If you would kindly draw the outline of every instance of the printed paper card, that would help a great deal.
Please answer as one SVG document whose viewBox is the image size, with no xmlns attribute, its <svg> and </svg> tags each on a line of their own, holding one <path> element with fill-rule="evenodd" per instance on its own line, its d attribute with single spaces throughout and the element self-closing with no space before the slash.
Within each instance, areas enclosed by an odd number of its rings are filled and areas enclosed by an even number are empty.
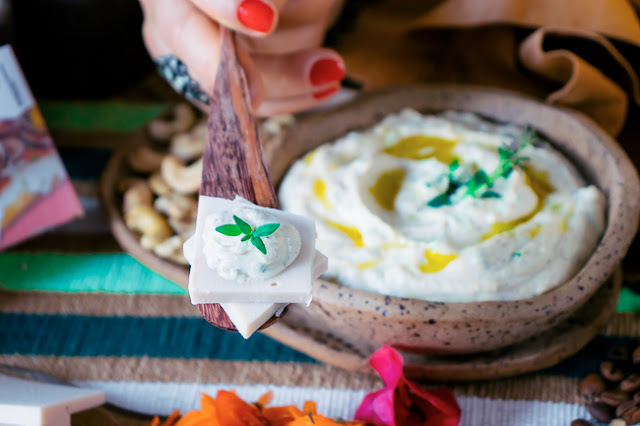
<svg viewBox="0 0 640 426">
<path fill-rule="evenodd" d="M 0 46 L 0 250 L 61 224 L 83 214 L 82 208 L 36 103 L 19 66 L 11 46 Z"/>
</svg>

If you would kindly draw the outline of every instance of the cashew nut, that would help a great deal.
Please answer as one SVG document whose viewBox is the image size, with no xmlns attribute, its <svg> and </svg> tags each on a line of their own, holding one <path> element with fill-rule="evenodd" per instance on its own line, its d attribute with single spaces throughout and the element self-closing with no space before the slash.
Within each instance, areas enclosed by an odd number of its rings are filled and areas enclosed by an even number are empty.
<svg viewBox="0 0 640 426">
<path fill-rule="evenodd" d="M 153 195 L 148 185 L 145 181 L 139 181 L 128 188 L 124 194 L 123 199 L 123 209 L 125 213 L 129 212 L 134 206 L 139 205 L 144 205 L 151 206 L 153 201 Z"/>
<path fill-rule="evenodd" d="M 161 257 L 170 259 L 178 263 L 186 265 L 187 262 L 182 253 L 182 247 L 185 240 L 183 237 L 176 235 L 165 240 L 160 243 L 153 248 L 155 254 Z"/>
<path fill-rule="evenodd" d="M 171 192 L 171 188 L 158 171 L 149 177 L 148 182 L 150 188 L 153 193 L 157 195 L 162 196 L 169 195 Z"/>
<path fill-rule="evenodd" d="M 183 163 L 176 157 L 168 154 L 163 160 L 161 166 L 161 172 L 162 176 L 172 189 L 178 193 L 187 194 L 196 193 L 199 189 L 201 181 L 203 162 L 202 158 L 188 166 Z"/>
<path fill-rule="evenodd" d="M 195 217 L 191 218 L 173 218 L 169 217 L 168 221 L 171 227 L 175 232 L 181 236 L 186 239 L 193 235 L 195 232 Z"/>
<path fill-rule="evenodd" d="M 258 129 L 262 144 L 263 154 L 267 160 L 275 158 L 280 154 L 285 136 L 286 136 L 286 128 L 293 124 L 295 120 L 293 115 L 287 114 L 285 115 L 273 116 L 261 122 Z"/>
<path fill-rule="evenodd" d="M 128 154 L 126 159 L 128 164 L 134 171 L 145 174 L 149 174 L 159 169 L 165 155 L 159 152 L 155 151 L 149 147 L 142 145 L 140 145 L 133 150 Z"/>
<path fill-rule="evenodd" d="M 165 218 L 150 205 L 139 204 L 133 206 L 129 211 L 125 213 L 125 221 L 127 226 L 131 229 L 139 232 L 145 236 L 158 240 L 163 240 L 173 235 L 173 233 Z"/>
<path fill-rule="evenodd" d="M 168 258 L 174 262 L 179 264 L 182 265 L 189 265 L 189 264 L 182 252 L 177 252 L 168 257 Z"/>
<path fill-rule="evenodd" d="M 206 139 L 208 132 L 208 124 L 206 120 L 200 122 L 193 127 L 190 132 L 193 137 L 196 138 L 203 140 L 207 140 Z"/>
<path fill-rule="evenodd" d="M 279 135 L 284 128 L 288 127 L 294 123 L 295 117 L 291 114 L 282 114 L 268 118 L 262 123 L 261 130 L 267 134 L 274 136 Z"/>
<path fill-rule="evenodd" d="M 187 104 L 178 104 L 173 108 L 172 115 L 169 119 L 156 119 L 151 121 L 148 126 L 149 134 L 153 139 L 160 141 L 168 141 L 174 134 L 187 131 L 194 124 L 196 117 L 192 108 Z"/>
<path fill-rule="evenodd" d="M 161 244 L 164 240 L 163 238 L 153 237 L 155 236 L 145 235 L 143 234 L 140 238 L 140 245 L 146 250 L 153 250 L 157 245 Z"/>
<path fill-rule="evenodd" d="M 172 218 L 182 219 L 189 218 L 195 218 L 197 210 L 197 202 L 193 198 L 181 194 L 174 193 L 157 198 L 153 204 L 154 208 Z"/>
<path fill-rule="evenodd" d="M 173 155 L 185 162 L 201 157 L 204 151 L 205 139 L 197 136 L 192 133 L 179 133 L 172 137 L 169 151 Z"/>
</svg>

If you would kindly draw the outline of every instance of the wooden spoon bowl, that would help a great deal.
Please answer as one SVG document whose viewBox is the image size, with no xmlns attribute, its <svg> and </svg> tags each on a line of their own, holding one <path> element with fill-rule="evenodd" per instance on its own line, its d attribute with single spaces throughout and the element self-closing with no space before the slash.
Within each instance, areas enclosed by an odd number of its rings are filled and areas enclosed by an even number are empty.
<svg viewBox="0 0 640 426">
<path fill-rule="evenodd" d="M 224 330 L 237 332 L 236 328 L 219 304 L 199 304 L 197 307 L 204 319 L 219 328 Z M 280 314 L 279 316 L 273 316 L 266 321 L 258 330 L 262 330 L 267 328 L 275 323 L 279 319 L 287 313 L 288 309 L 288 305 Z"/>
</svg>

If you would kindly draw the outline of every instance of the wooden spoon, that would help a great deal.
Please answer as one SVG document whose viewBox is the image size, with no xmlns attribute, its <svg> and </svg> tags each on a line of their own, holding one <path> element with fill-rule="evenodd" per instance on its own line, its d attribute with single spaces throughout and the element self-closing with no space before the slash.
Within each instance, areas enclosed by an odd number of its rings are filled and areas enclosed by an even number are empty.
<svg viewBox="0 0 640 426">
<path fill-rule="evenodd" d="M 211 108 L 208 119 L 208 134 L 203 157 L 202 181 L 199 194 L 203 195 L 231 199 L 238 195 L 258 205 L 265 207 L 278 208 L 279 204 L 264 161 L 256 122 L 253 117 L 249 105 L 250 99 L 245 75 L 237 58 L 234 33 L 221 26 L 220 31 L 221 44 L 220 60 L 210 104 Z M 198 304 L 198 309 L 206 320 L 217 327 L 231 331 L 238 331 L 219 304 Z M 265 328 L 274 323 L 279 317 L 272 316 L 261 328 Z"/>
</svg>

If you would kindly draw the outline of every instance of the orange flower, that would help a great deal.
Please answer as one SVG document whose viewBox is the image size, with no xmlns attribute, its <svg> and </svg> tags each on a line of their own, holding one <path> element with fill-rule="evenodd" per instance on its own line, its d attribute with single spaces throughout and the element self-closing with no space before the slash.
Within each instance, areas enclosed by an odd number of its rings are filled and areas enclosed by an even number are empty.
<svg viewBox="0 0 640 426">
<path fill-rule="evenodd" d="M 311 401 L 305 402 L 301 411 L 294 405 L 275 407 L 265 407 L 273 398 L 273 392 L 268 392 L 261 396 L 255 404 L 246 403 L 233 392 L 220 390 L 215 399 L 202 393 L 201 402 L 201 409 L 187 412 L 183 417 L 178 420 L 179 412 L 174 412 L 162 425 L 156 416 L 150 426 L 336 426 L 340 425 L 355 426 L 364 426 L 363 422 L 338 422 L 317 413 L 316 404 Z"/>
<path fill-rule="evenodd" d="M 161 424 L 159 419 L 158 416 L 155 416 L 152 421 L 150 426 L 174 426 L 176 421 L 180 418 L 180 414 L 179 410 L 176 410 Z"/>
<path fill-rule="evenodd" d="M 263 416 L 255 405 L 249 404 L 240 399 L 235 393 L 222 390 L 218 392 L 215 402 L 217 418 L 219 426 L 269 426 L 268 420 Z"/>
</svg>

